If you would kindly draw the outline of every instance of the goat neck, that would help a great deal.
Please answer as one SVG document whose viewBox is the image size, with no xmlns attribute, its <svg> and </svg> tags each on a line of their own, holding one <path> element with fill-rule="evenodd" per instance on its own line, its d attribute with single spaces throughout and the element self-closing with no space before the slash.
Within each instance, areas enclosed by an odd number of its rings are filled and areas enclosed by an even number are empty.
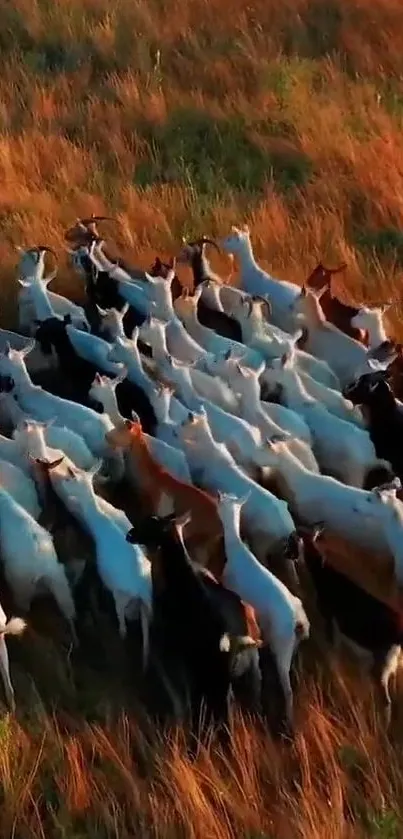
<svg viewBox="0 0 403 839">
<path fill-rule="evenodd" d="M 139 329 L 139 335 L 140 339 L 151 346 L 153 359 L 157 360 L 166 356 L 168 352 L 166 338 L 166 324 L 158 319 L 153 317 L 151 317 L 146 319 Z"/>
</svg>

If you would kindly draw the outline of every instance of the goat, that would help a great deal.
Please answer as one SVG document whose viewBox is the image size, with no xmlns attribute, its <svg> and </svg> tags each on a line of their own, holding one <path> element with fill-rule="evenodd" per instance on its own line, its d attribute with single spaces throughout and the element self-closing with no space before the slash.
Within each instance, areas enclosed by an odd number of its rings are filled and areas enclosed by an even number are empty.
<svg viewBox="0 0 403 839">
<path fill-rule="evenodd" d="M 181 390 L 181 397 L 186 403 L 194 397 L 195 393 L 210 400 L 227 412 L 236 414 L 239 410 L 237 398 L 228 385 L 219 376 L 215 377 L 192 366 L 180 363 L 168 355 L 163 359 L 157 360 L 157 365 L 161 378 L 169 383 L 179 386 Z"/>
<path fill-rule="evenodd" d="M 32 337 L 35 327 L 34 322 L 36 317 L 35 294 L 32 294 L 32 281 L 36 276 L 42 280 L 45 291 L 51 307 L 55 315 L 62 317 L 69 315 L 72 323 L 78 328 L 89 332 L 90 327 L 83 308 L 65 297 L 47 290 L 47 286 L 55 276 L 54 272 L 47 280 L 43 280 L 43 262 L 39 264 L 40 256 L 40 248 L 31 248 L 26 251 L 18 248 L 23 253 L 18 266 L 21 289 L 18 296 L 19 324 L 19 329 Z"/>
<path fill-rule="evenodd" d="M 4 611 L 0 603 L 0 673 L 3 683 L 7 703 L 10 711 L 15 712 L 15 696 L 13 686 L 11 681 L 8 652 L 6 644 L 6 635 L 20 636 L 26 628 L 26 623 L 22 618 L 14 617 L 8 620 Z"/>
<path fill-rule="evenodd" d="M 36 521 L 38 520 L 41 512 L 41 508 L 34 482 L 32 480 L 23 469 L 5 460 L 0 460 L 0 486 L 9 493 L 10 496 Z"/>
<path fill-rule="evenodd" d="M 267 441 L 266 447 L 260 450 L 261 467 L 270 468 L 281 481 L 282 493 L 286 499 L 292 512 L 299 520 L 311 524 L 320 519 L 331 531 L 364 548 L 383 555 L 388 554 L 394 557 L 396 579 L 403 582 L 403 544 L 401 540 L 403 533 L 403 504 L 396 499 L 396 490 L 394 482 L 368 491 L 348 486 L 329 476 L 315 474 L 306 469 L 290 450 L 287 440 Z"/>
<path fill-rule="evenodd" d="M 189 414 L 189 418 L 180 425 L 179 430 L 193 479 L 200 485 L 214 493 L 218 492 L 231 493 L 241 498 L 247 496 L 243 511 L 243 523 L 248 540 L 257 558 L 265 565 L 270 559 L 270 553 L 275 554 L 283 546 L 295 537 L 295 526 L 286 503 L 259 486 L 238 467 L 225 445 L 216 442 L 206 424 L 201 425 L 196 422 L 193 414 Z M 283 570 L 295 585 L 295 572 L 292 563 L 284 564 Z"/>
<path fill-rule="evenodd" d="M 309 426 L 313 440 L 313 451 L 322 469 L 350 485 L 361 488 L 370 479 L 372 470 L 381 467 L 385 470 L 384 481 L 391 478 L 391 466 L 387 461 L 378 461 L 374 446 L 367 431 L 330 413 L 324 405 L 318 402 L 308 394 L 299 375 L 290 363 L 289 356 L 285 355 L 266 370 L 265 379 L 266 383 L 273 388 L 281 387 L 282 401 L 301 415 Z"/>
<path fill-rule="evenodd" d="M 196 241 L 185 243 L 177 258 L 178 264 L 186 264 L 191 267 L 193 274 L 193 286 L 197 303 L 197 317 L 201 324 L 217 332 L 224 337 L 240 342 L 242 341 L 242 331 L 234 318 L 224 312 L 219 296 L 218 277 L 213 273 L 205 252 L 206 245 L 209 244 L 213 246 L 220 252 L 218 245 L 213 240 L 203 237 Z M 212 293 L 214 284 L 216 288 L 216 294 Z"/>
<path fill-rule="evenodd" d="M 0 394 L 0 407 L 5 400 L 7 404 L 7 409 L 11 420 L 13 441 L 14 439 L 19 449 L 21 446 L 21 436 L 23 428 L 28 428 L 32 425 L 39 426 L 43 428 L 46 443 L 50 448 L 62 450 L 73 462 L 78 467 L 85 470 L 93 467 L 95 459 L 81 436 L 72 431 L 68 428 L 57 425 L 53 420 L 43 423 L 39 422 L 27 417 L 25 413 L 19 406 L 15 398 L 10 393 L 4 394 Z M 1 447 L 0 445 L 0 457 L 2 456 Z M 5 459 L 9 460 L 11 458 L 7 457 Z"/>
<path fill-rule="evenodd" d="M 152 608 L 151 604 L 152 594 L 151 569 L 150 563 L 138 545 L 129 545 L 120 528 L 100 507 L 93 492 L 83 476 L 67 467 L 67 475 L 63 478 L 64 490 L 68 496 L 70 509 L 78 511 L 95 543 L 98 571 L 103 584 L 113 594 L 120 635 L 123 640 L 126 636 L 126 619 L 133 608 L 135 616 L 140 615 L 143 638 L 143 660 L 145 665 L 148 655 L 148 639 Z"/>
<path fill-rule="evenodd" d="M 361 412 L 337 390 L 329 387 L 321 383 L 298 367 L 296 350 L 294 344 L 290 343 L 289 347 L 286 352 L 280 353 L 281 357 L 287 356 L 287 366 L 293 369 L 297 372 L 304 387 L 309 396 L 324 405 L 329 412 L 339 418 L 362 428 L 365 424 Z M 261 386 L 264 387 L 266 383 L 265 376 L 267 371 L 263 370 L 260 379 Z"/>
<path fill-rule="evenodd" d="M 173 515 L 163 518 L 152 517 L 136 524 L 127 536 L 128 541 L 145 544 L 152 550 L 158 550 L 157 571 L 153 568 L 153 610 L 152 643 L 175 691 L 180 691 L 179 672 L 185 677 L 183 705 L 190 696 L 191 728 L 193 734 L 200 735 L 200 715 L 205 705 L 204 724 L 206 728 L 212 723 L 220 729 L 229 727 L 229 694 L 231 685 L 236 693 L 236 683 L 242 677 L 250 682 L 250 691 L 255 711 L 260 702 L 260 676 L 256 641 L 245 633 L 246 621 L 239 625 L 238 634 L 231 632 L 231 624 L 238 623 L 242 610 L 239 599 L 193 565 L 184 546 L 182 532 L 189 519 L 188 513 L 181 517 Z M 228 607 L 231 602 L 231 617 L 229 621 Z"/>
<path fill-rule="evenodd" d="M 320 304 L 326 319 L 340 330 L 355 340 L 363 344 L 367 345 L 367 338 L 366 329 L 353 325 L 353 319 L 360 312 L 359 308 L 344 303 L 332 294 L 332 281 L 334 276 L 343 272 L 347 267 L 346 262 L 334 269 L 327 268 L 320 262 L 311 273 L 305 283 L 306 289 L 314 291 L 321 291 Z"/>
<path fill-rule="evenodd" d="M 188 483 L 181 480 L 160 465 L 152 456 L 148 442 L 143 433 L 138 417 L 133 421 L 126 421 L 125 425 L 115 429 L 107 434 L 107 442 L 112 447 L 128 449 L 135 465 L 141 489 L 141 503 L 146 508 L 146 512 L 156 515 L 163 515 L 168 502 L 168 512 L 182 513 L 188 511 L 192 513 L 189 523 L 189 527 L 185 529 L 185 540 L 191 553 L 206 566 L 208 558 L 222 540 L 222 527 L 217 512 L 217 504 L 209 494 Z"/>
<path fill-rule="evenodd" d="M 292 659 L 299 641 L 309 636 L 309 623 L 300 599 L 291 594 L 284 584 L 257 560 L 240 538 L 240 523 L 241 509 L 246 500 L 219 493 L 218 512 L 223 525 L 226 555 L 226 562 L 223 574 L 223 583 L 245 601 L 253 606 L 262 634 L 262 640 L 270 645 L 275 657 L 279 676 L 286 702 L 287 721 L 292 725 L 293 707 L 293 698 L 290 680 L 290 671 Z"/>
<path fill-rule="evenodd" d="M 201 324 L 198 319 L 197 314 L 197 300 L 201 292 L 197 290 L 192 297 L 190 295 L 188 289 L 184 288 L 181 296 L 176 299 L 174 305 L 175 312 L 186 328 L 194 340 L 209 353 L 224 353 L 230 350 L 236 352 L 241 356 L 245 358 L 250 366 L 257 367 L 262 362 L 262 357 L 260 353 L 253 349 L 245 347 L 243 344 L 218 334 L 211 329 Z"/>
<path fill-rule="evenodd" d="M 364 306 L 360 307 L 357 312 L 351 320 L 351 325 L 367 334 L 367 339 L 366 344 L 370 350 L 375 350 L 388 341 L 388 339 L 382 319 L 385 312 L 393 305 L 389 303 L 382 306 L 369 308 Z"/>
<path fill-rule="evenodd" d="M 294 348 L 298 368 L 302 371 L 309 373 L 316 381 L 332 388 L 339 388 L 340 383 L 337 377 L 326 362 L 317 358 L 298 348 L 297 344 L 301 337 L 303 331 L 299 330 L 292 336 L 264 320 L 263 315 L 264 306 L 271 308 L 270 304 L 261 298 L 255 297 L 247 297 L 240 300 L 235 311 L 235 315 L 242 327 L 243 340 L 245 344 L 259 352 L 265 361 L 270 361 L 289 347 Z"/>
<path fill-rule="evenodd" d="M 312 445 L 312 436 L 307 424 L 299 414 L 283 405 L 270 403 L 261 400 L 259 378 L 265 368 L 263 363 L 258 371 L 254 371 L 227 355 L 223 358 L 216 358 L 212 363 L 210 360 L 206 361 L 207 370 L 214 376 L 220 376 L 229 383 L 233 391 L 241 396 L 238 406 L 238 411 L 246 421 L 254 425 L 257 423 L 260 429 L 260 421 L 265 434 L 278 433 L 280 429 L 284 432 L 299 438 L 308 444 Z M 271 430 L 267 431 L 269 422 Z"/>
<path fill-rule="evenodd" d="M 403 454 L 401 450 L 401 444 L 403 433 L 403 413 L 399 404 L 393 394 L 389 384 L 385 379 L 389 372 L 389 368 L 386 372 L 379 371 L 361 376 L 344 390 L 345 397 L 350 399 L 354 404 L 364 406 L 367 419 L 368 430 L 376 452 L 377 456 L 390 462 L 397 476 L 403 481 Z"/>
<path fill-rule="evenodd" d="M 362 653 L 372 659 L 373 673 L 380 689 L 385 708 L 387 725 L 390 721 L 391 711 L 391 699 L 389 689 L 390 678 L 396 674 L 403 643 L 403 619 L 401 614 L 363 589 L 344 574 L 330 565 L 326 560 L 321 550 L 320 537 L 323 527 L 317 525 L 313 528 L 301 528 L 304 541 L 304 562 L 313 584 L 319 609 L 325 623 L 328 637 L 332 643 L 336 640 L 335 631 L 337 627 L 340 639 L 344 639 L 357 652 Z"/>
<path fill-rule="evenodd" d="M 151 453 L 161 466 L 165 467 L 180 479 L 190 483 L 191 479 L 185 456 L 178 448 L 174 448 L 163 440 L 147 434 L 143 430 L 143 434 L 150 448 Z M 109 416 L 114 426 L 117 427 L 124 426 L 126 418 L 122 416 L 119 410 L 116 398 L 116 380 L 112 380 L 107 377 L 103 377 L 97 374 L 90 390 L 90 397 L 98 403 L 102 405 L 103 409 Z M 158 422 L 155 429 L 158 433 Z M 144 427 L 140 416 L 140 420 L 142 427 Z M 186 415 L 186 409 L 184 408 L 184 412 Z"/>
<path fill-rule="evenodd" d="M 268 295 L 272 309 L 272 317 L 273 323 L 288 332 L 295 331 L 295 319 L 292 314 L 290 307 L 293 302 L 298 296 L 300 290 L 298 286 L 292 283 L 275 279 L 258 266 L 254 257 L 251 242 L 249 228 L 245 224 L 242 230 L 233 225 L 231 233 L 220 243 L 223 250 L 237 256 L 240 262 L 242 289 L 250 294 L 262 296 Z"/>
<path fill-rule="evenodd" d="M 33 385 L 24 362 L 24 353 L 9 349 L 0 355 L 0 375 L 10 376 L 14 383 L 14 392 L 20 407 L 35 419 L 45 421 L 55 419 L 64 424 L 83 438 L 91 452 L 97 457 L 104 458 L 109 462 L 109 467 L 117 479 L 123 474 L 123 459 L 110 451 L 105 444 L 105 433 L 112 428 L 112 424 L 106 416 L 101 415 L 89 408 L 51 394 L 39 387 Z"/>
<path fill-rule="evenodd" d="M 21 610 L 27 612 L 35 595 L 44 589 L 52 594 L 66 620 L 70 625 L 73 641 L 76 637 L 74 627 L 75 609 L 64 567 L 59 563 L 51 535 L 2 488 L 0 488 L 0 544 L 5 570 L 5 578 L 11 589 L 16 603 Z"/>
<path fill-rule="evenodd" d="M 368 357 L 368 351 L 366 347 L 351 338 L 331 323 L 327 321 L 320 304 L 321 291 L 310 291 L 303 287 L 298 297 L 293 301 L 292 308 L 295 315 L 303 316 L 307 332 L 306 348 L 313 354 L 326 361 L 336 373 L 343 387 L 349 383 L 366 362 Z"/>
</svg>

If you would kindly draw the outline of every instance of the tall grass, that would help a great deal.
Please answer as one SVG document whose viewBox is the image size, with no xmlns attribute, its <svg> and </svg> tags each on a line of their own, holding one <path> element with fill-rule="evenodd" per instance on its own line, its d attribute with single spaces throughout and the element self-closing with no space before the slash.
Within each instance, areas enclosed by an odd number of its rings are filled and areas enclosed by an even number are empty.
<svg viewBox="0 0 403 839">
<path fill-rule="evenodd" d="M 395 297 L 390 323 L 398 334 L 403 270 L 403 7 L 400 0 L 231 0 L 9 0 L 0 4 L 0 217 L 1 323 L 8 326 L 15 319 L 15 246 L 45 242 L 61 251 L 61 269 L 54 288 L 79 291 L 63 262 L 63 230 L 80 214 L 105 211 L 116 215 L 117 226 L 104 229 L 129 261 L 146 267 L 156 255 L 175 252 L 183 234 L 225 234 L 232 223 L 249 222 L 258 258 L 277 276 L 302 282 L 317 260 L 348 263 L 347 280 L 338 282 L 340 296 L 366 300 Z M 210 743 L 191 764 L 178 734 L 148 742 L 139 715 L 126 700 L 119 673 L 82 671 L 78 682 L 70 663 L 53 647 L 51 622 L 45 639 L 31 633 L 20 642 L 9 640 L 20 711 L 15 719 L 4 717 L 0 723 L 1 836 L 76 839 L 132 836 L 195 839 L 349 839 L 356 836 L 395 839 L 402 835 L 403 722 L 400 710 L 387 738 L 378 719 L 370 683 L 320 648 L 315 663 L 299 669 L 296 743 L 280 745 L 238 717 L 234 722 L 234 753 L 231 760 Z M 230 264 L 223 258 L 217 265 L 226 275 Z"/>
</svg>

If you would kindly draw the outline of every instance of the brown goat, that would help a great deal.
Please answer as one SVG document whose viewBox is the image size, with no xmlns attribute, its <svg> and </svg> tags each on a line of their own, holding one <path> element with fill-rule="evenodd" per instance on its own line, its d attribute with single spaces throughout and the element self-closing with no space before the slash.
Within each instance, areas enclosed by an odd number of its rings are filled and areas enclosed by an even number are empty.
<svg viewBox="0 0 403 839">
<path fill-rule="evenodd" d="M 343 332 L 363 344 L 368 345 L 368 336 L 365 330 L 358 329 L 351 326 L 351 319 L 359 313 L 359 308 L 345 304 L 332 294 L 332 282 L 333 276 L 344 271 L 347 267 L 345 263 L 334 269 L 327 268 L 320 262 L 315 268 L 308 278 L 305 284 L 307 288 L 318 291 L 324 289 L 320 299 L 322 309 L 328 321 L 332 323 Z"/>
<path fill-rule="evenodd" d="M 137 474 L 141 477 L 142 503 L 149 513 L 156 515 L 160 514 L 160 505 L 164 498 L 168 499 L 171 510 L 180 515 L 189 511 L 192 517 L 184 532 L 186 544 L 192 556 L 214 573 L 217 579 L 221 579 L 225 559 L 222 523 L 219 517 L 216 500 L 206 492 L 175 477 L 152 458 L 140 421 L 126 420 L 124 424 L 107 433 L 106 438 L 108 444 L 115 448 L 128 449 L 133 457 Z"/>
</svg>

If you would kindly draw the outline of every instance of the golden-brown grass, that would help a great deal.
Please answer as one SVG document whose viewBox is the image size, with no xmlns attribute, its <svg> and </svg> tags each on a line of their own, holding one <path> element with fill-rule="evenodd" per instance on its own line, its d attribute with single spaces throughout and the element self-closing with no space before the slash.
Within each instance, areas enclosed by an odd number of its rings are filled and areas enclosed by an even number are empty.
<svg viewBox="0 0 403 839">
<path fill-rule="evenodd" d="M 4 0 L 0 5 L 0 205 L 1 325 L 10 325 L 15 314 L 14 246 L 44 242 L 61 250 L 61 269 L 54 289 L 79 291 L 63 261 L 63 231 L 79 214 L 103 211 L 115 214 L 119 226 L 104 229 L 131 263 L 147 266 L 156 254 L 176 253 L 182 234 L 225 234 L 232 223 L 249 222 L 258 258 L 277 276 L 301 282 L 318 260 L 349 263 L 347 280 L 338 282 L 341 295 L 366 300 L 395 297 L 390 322 L 399 333 L 403 255 L 403 7 L 400 0 L 269 0 L 185 0 Z M 21 711 L 17 721 L 6 717 L 0 724 L 0 835 L 20 837 L 178 837 L 268 839 L 344 839 L 373 836 L 391 839 L 402 835 L 403 721 L 400 714 L 387 739 L 377 720 L 369 682 L 360 680 L 336 662 L 303 668 L 298 691 L 297 738 L 294 746 L 281 746 L 237 720 L 233 761 L 206 750 L 191 765 L 174 737 L 155 751 L 145 745 L 133 712 L 119 713 L 119 691 L 109 677 L 74 692 L 68 668 L 49 642 L 36 645 L 31 633 L 20 642 L 10 641 L 13 658 L 25 651 L 15 675 Z M 227 275 L 230 263 L 225 258 L 215 264 Z M 52 696 L 58 708 L 53 717 L 48 705 Z"/>
</svg>

